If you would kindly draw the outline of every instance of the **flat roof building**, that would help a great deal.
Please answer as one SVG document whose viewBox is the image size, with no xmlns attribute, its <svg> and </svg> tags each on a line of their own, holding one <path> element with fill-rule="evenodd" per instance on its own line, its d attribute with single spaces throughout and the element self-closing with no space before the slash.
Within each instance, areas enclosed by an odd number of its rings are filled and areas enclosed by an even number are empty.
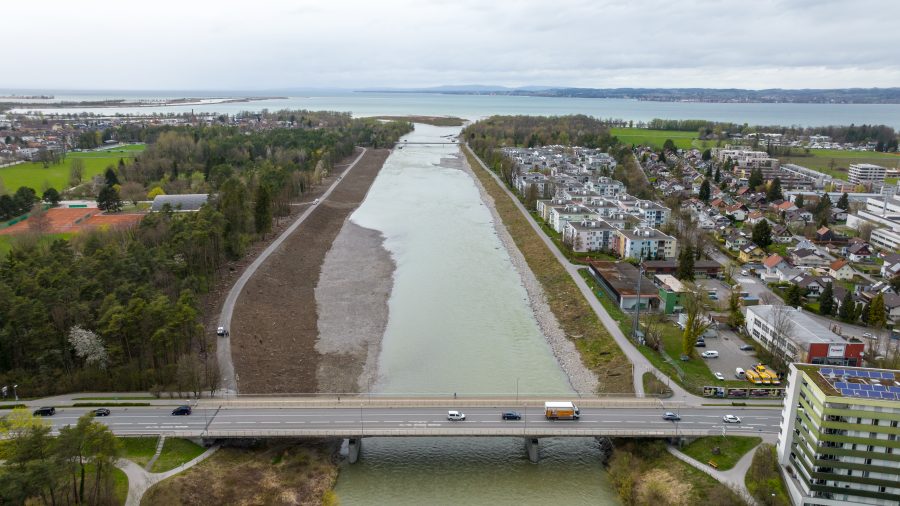
<svg viewBox="0 0 900 506">
<path fill-rule="evenodd" d="M 788 306 L 760 305 L 748 307 L 746 311 L 746 331 L 752 338 L 786 363 L 799 362 L 856 366 L 861 364 L 861 357 L 865 343 L 848 341 L 820 323 L 801 310 Z"/>
<path fill-rule="evenodd" d="M 791 364 L 777 447 L 778 458 L 793 504 L 806 506 L 885 505 L 900 505 L 900 383 L 900 371 L 801 364 Z"/>
<path fill-rule="evenodd" d="M 638 296 L 637 287 L 640 274 L 638 269 L 627 262 L 597 261 L 589 261 L 590 270 L 603 287 L 616 301 L 621 310 L 632 310 L 637 306 L 639 300 L 641 309 L 656 309 L 659 305 L 658 290 L 649 279 L 641 279 L 640 296 Z"/>
<path fill-rule="evenodd" d="M 886 168 L 877 165 L 864 163 L 849 164 L 848 177 L 851 184 L 863 184 L 870 183 L 883 184 L 885 179 L 886 172 Z"/>
</svg>

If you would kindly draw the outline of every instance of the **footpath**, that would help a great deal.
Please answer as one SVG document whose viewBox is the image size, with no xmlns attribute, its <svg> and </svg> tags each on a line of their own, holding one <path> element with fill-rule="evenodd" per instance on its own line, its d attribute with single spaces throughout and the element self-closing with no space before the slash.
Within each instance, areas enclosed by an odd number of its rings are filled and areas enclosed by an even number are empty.
<svg viewBox="0 0 900 506">
<path fill-rule="evenodd" d="M 125 506 L 139 506 L 143 496 L 150 487 L 159 482 L 184 471 L 198 464 L 212 455 L 220 448 L 216 445 L 211 447 L 205 452 L 192 460 L 181 465 L 171 470 L 161 473 L 151 473 L 132 461 L 125 459 L 119 459 L 115 465 L 124 472 L 128 478 L 129 489 Z"/>
</svg>

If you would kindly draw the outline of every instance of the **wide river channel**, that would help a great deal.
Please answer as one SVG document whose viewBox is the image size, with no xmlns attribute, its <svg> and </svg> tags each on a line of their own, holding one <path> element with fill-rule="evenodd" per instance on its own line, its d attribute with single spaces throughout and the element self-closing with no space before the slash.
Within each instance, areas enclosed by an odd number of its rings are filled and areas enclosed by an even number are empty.
<svg viewBox="0 0 900 506">
<path fill-rule="evenodd" d="M 540 331 L 531 310 L 523 284 L 495 230 L 491 212 L 482 202 L 475 180 L 461 168 L 456 145 L 410 145 L 394 151 L 351 220 L 360 225 L 383 232 L 386 247 L 396 262 L 393 288 L 389 301 L 389 316 L 379 361 L 379 377 L 372 389 L 381 394 L 477 395 L 482 394 L 514 394 L 518 383 L 519 393 L 571 397 L 573 392 Z M 619 504 L 600 461 L 599 447 L 592 438 L 542 439 L 540 464 L 528 461 L 522 438 L 366 438 L 359 463 L 344 466 L 335 490 L 343 505 L 392 505 L 545 504 L 562 500 L 569 505 Z M 416 125 L 416 131 L 405 138 L 410 142 L 446 142 L 445 136 L 458 133 L 459 129 Z"/>
</svg>

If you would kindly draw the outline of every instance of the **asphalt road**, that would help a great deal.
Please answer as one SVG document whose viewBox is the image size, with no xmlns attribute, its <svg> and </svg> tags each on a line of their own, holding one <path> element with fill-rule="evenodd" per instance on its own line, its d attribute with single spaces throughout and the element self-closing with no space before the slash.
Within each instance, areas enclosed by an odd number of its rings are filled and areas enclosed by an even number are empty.
<svg viewBox="0 0 900 506">
<path fill-rule="evenodd" d="M 508 435 L 510 429 L 528 429 L 529 433 L 536 431 L 554 435 L 563 435 L 566 430 L 581 431 L 586 430 L 613 435 L 618 431 L 674 431 L 676 424 L 662 419 L 664 409 L 648 408 L 582 408 L 581 420 L 546 420 L 541 408 L 490 407 L 451 407 L 466 414 L 466 421 L 447 421 L 447 409 L 437 407 L 359 408 L 197 408 L 188 416 L 171 416 L 172 407 L 113 407 L 110 416 L 96 418 L 111 428 L 116 435 L 197 433 L 229 431 L 242 431 L 263 436 L 270 432 L 296 431 L 301 437 L 303 431 L 330 430 L 350 436 L 375 430 L 396 430 L 400 436 L 406 430 L 412 435 L 428 435 L 427 430 L 434 430 L 436 435 L 469 435 L 474 428 L 482 435 Z M 683 408 L 678 411 L 682 419 L 677 425 L 679 431 L 704 430 L 719 434 L 725 426 L 729 434 L 754 434 L 777 433 L 781 410 L 723 407 Z M 45 418 L 52 424 L 53 431 L 73 423 L 91 408 L 60 408 L 54 416 Z M 521 421 L 503 421 L 499 415 L 506 410 L 516 410 L 524 416 Z M 741 424 L 724 424 L 721 417 L 726 414 L 735 414 L 743 420 Z"/>
</svg>

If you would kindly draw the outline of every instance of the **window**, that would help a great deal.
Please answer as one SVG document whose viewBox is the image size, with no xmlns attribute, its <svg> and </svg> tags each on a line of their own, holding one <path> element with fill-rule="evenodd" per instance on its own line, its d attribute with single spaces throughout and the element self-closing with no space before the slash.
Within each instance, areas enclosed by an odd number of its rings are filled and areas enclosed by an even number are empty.
<svg viewBox="0 0 900 506">
<path fill-rule="evenodd" d="M 879 420 L 877 419 L 873 419 L 872 421 L 872 425 L 874 426 L 878 426 L 879 424 Z"/>
<path fill-rule="evenodd" d="M 871 465 L 872 461 L 872 459 L 871 458 L 868 458 L 864 460 L 866 465 Z M 865 473 L 868 474 L 868 472 Z"/>
</svg>

